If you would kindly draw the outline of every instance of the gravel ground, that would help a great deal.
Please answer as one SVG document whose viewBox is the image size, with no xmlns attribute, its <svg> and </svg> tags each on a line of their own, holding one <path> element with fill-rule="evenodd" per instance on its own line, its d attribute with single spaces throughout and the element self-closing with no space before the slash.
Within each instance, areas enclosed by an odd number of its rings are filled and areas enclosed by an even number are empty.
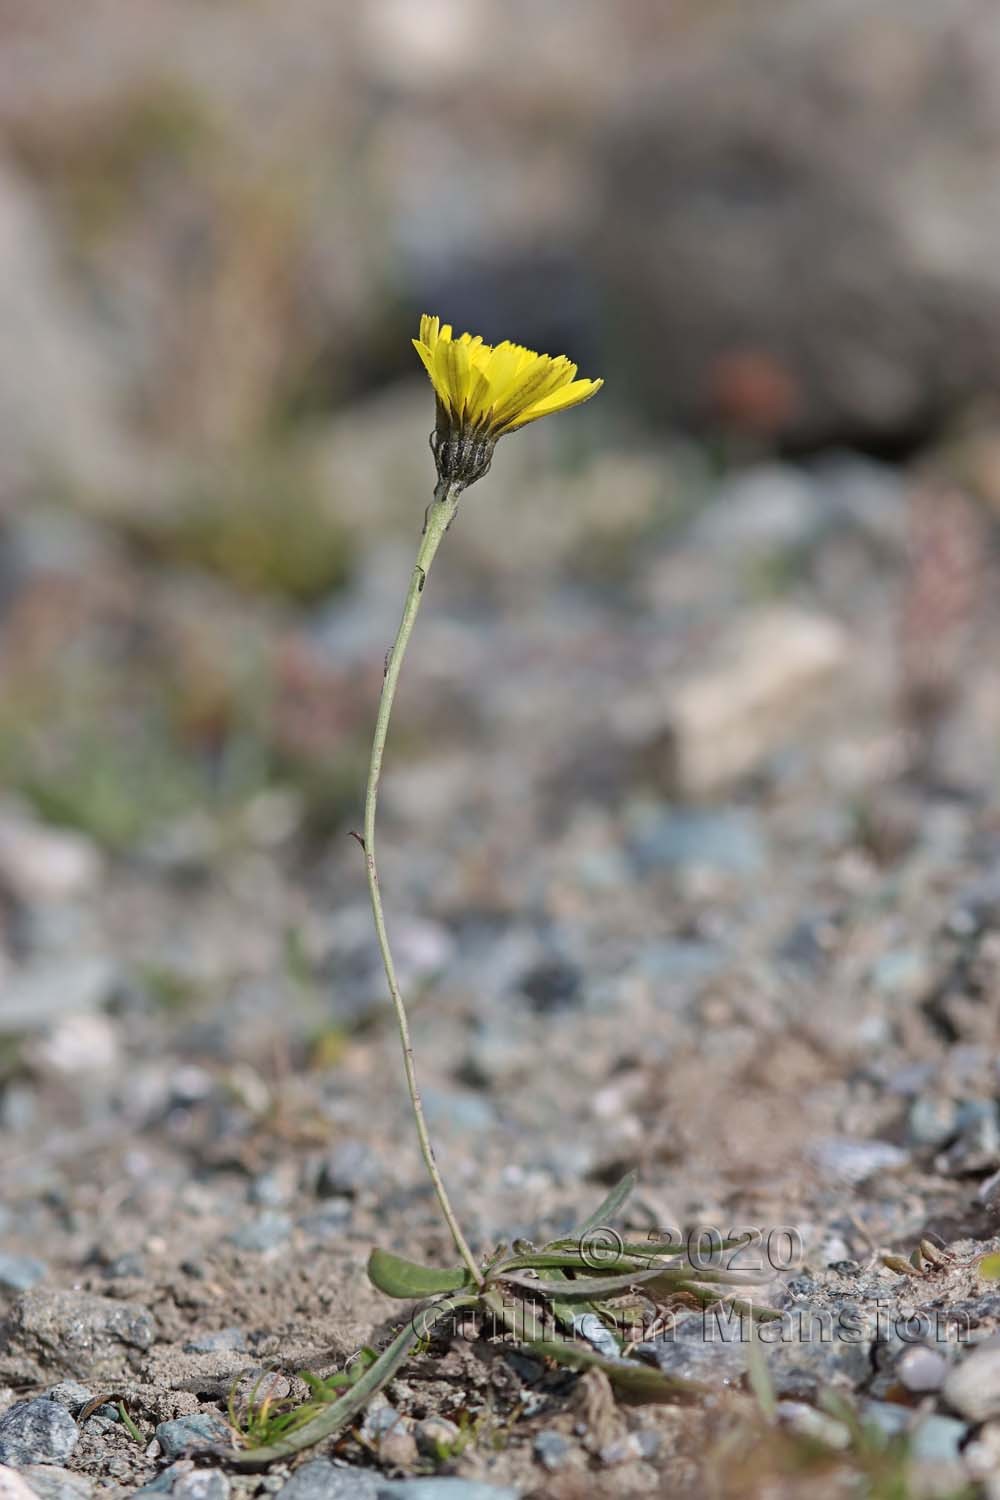
<svg viewBox="0 0 1000 1500">
<path fill-rule="evenodd" d="M 192 1464 L 188 1446 L 225 1437 L 228 1405 L 306 1395 L 299 1371 L 333 1372 L 364 1345 L 385 1343 L 401 1312 L 366 1284 L 364 1261 L 372 1243 L 438 1264 L 449 1257 L 407 1122 L 398 1052 L 370 930 L 358 846 L 360 789 L 332 832 L 319 833 L 295 784 L 262 786 L 230 818 L 189 811 L 123 851 L 46 821 L 15 791 L 0 809 L 3 1000 L 0 1006 L 0 1496 L 339 1496 L 404 1500 L 758 1493 L 874 1492 L 900 1464 L 923 1494 L 986 1483 L 1000 1453 L 1000 1296 L 981 1257 L 1000 1248 L 997 980 L 1000 957 L 1000 827 L 994 798 L 1000 701 L 978 661 L 991 621 L 969 626 L 966 671 L 938 726 L 933 776 L 907 777 L 897 649 L 911 475 L 848 455 L 712 478 L 696 455 L 680 450 L 575 458 L 522 497 L 514 460 L 472 493 L 436 568 L 404 678 L 384 784 L 380 865 L 433 1133 L 468 1236 L 478 1247 L 567 1229 L 633 1163 L 641 1169 L 630 1228 L 751 1230 L 775 1262 L 783 1338 L 763 1349 L 777 1411 L 748 1390 L 748 1348 L 690 1312 L 645 1356 L 713 1388 L 693 1405 L 616 1406 L 605 1383 L 461 1340 L 416 1358 L 353 1431 L 296 1467 L 245 1478 Z M 366 734 L 415 539 L 414 508 L 402 524 L 374 510 L 354 585 L 295 621 L 336 701 L 335 745 Z M 132 576 L 98 528 L 88 578 Z M 185 608 L 218 606 L 199 580 L 171 581 Z M 25 561 L 15 586 L 29 599 L 48 575 Z"/>
</svg>

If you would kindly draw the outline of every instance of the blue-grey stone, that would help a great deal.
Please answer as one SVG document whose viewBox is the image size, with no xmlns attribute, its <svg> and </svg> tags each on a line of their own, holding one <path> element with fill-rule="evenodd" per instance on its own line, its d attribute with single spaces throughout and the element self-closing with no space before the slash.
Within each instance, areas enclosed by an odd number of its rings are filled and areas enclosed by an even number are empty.
<svg viewBox="0 0 1000 1500">
<path fill-rule="evenodd" d="M 873 985 L 880 993 L 891 996 L 915 994 L 927 983 L 929 969 L 929 963 L 926 953 L 917 949 L 906 948 L 891 951 L 881 956 L 874 964 L 871 975 Z"/>
<path fill-rule="evenodd" d="M 274 1211 L 265 1211 L 252 1221 L 231 1233 L 228 1237 L 231 1244 L 242 1250 L 262 1253 L 279 1247 L 286 1243 L 291 1231 L 291 1220 L 288 1215 Z"/>
<path fill-rule="evenodd" d="M 425 1113 L 429 1123 L 445 1128 L 476 1133 L 490 1130 L 496 1126 L 496 1115 L 490 1103 L 480 1095 L 452 1090 L 427 1089 L 422 1091 Z"/>
<path fill-rule="evenodd" d="M 171 1487 L 170 1493 L 174 1500 L 227 1500 L 230 1492 L 230 1480 L 224 1472 L 219 1470 L 194 1468 L 186 1472 L 178 1473 Z"/>
<path fill-rule="evenodd" d="M 31 1256 L 10 1254 L 0 1251 L 0 1291 L 19 1293 L 27 1290 L 42 1280 L 47 1274 L 47 1267 L 43 1261 Z"/>
<path fill-rule="evenodd" d="M 808 1153 L 814 1165 L 831 1180 L 855 1187 L 878 1173 L 897 1171 L 909 1163 L 909 1155 L 905 1150 L 891 1143 L 882 1141 L 832 1137 L 815 1143 Z"/>
<path fill-rule="evenodd" d="M 310 1461 L 298 1468 L 278 1492 L 276 1500 L 377 1500 L 378 1488 L 376 1477 L 370 1471 L 335 1465 L 327 1459 L 321 1458 Z"/>
<path fill-rule="evenodd" d="M 646 1363 L 653 1364 L 668 1375 L 709 1385 L 735 1386 L 742 1381 L 747 1369 L 745 1339 L 748 1335 L 738 1315 L 716 1314 L 707 1310 L 704 1314 L 695 1314 L 682 1318 L 662 1336 L 636 1346 L 635 1355 Z"/>
<path fill-rule="evenodd" d="M 887 1437 L 896 1437 L 907 1433 L 909 1453 L 914 1460 L 926 1462 L 947 1462 L 959 1459 L 961 1445 L 970 1429 L 968 1424 L 952 1417 L 936 1415 L 923 1416 L 893 1403 L 869 1400 L 862 1404 L 860 1414 L 864 1423 L 872 1425 Z"/>
<path fill-rule="evenodd" d="M 376 1500 L 519 1500 L 519 1490 L 508 1486 L 497 1486 L 481 1481 L 445 1476 L 387 1481 L 379 1480 L 376 1491 Z"/>
<path fill-rule="evenodd" d="M 365 1142 L 357 1140 L 345 1140 L 337 1145 L 326 1158 L 321 1169 L 317 1184 L 317 1193 L 322 1197 L 352 1196 L 377 1184 L 382 1174 L 381 1164 L 376 1154 Z"/>
<path fill-rule="evenodd" d="M 164 1470 L 133 1496 L 133 1500 L 140 1496 L 153 1496 L 170 1495 L 175 1500 L 227 1500 L 230 1492 L 230 1481 L 226 1474 L 219 1470 L 196 1468 L 189 1462 L 181 1461 Z"/>
<path fill-rule="evenodd" d="M 142 1278 L 145 1274 L 145 1266 L 142 1256 L 136 1251 L 127 1251 L 110 1262 L 104 1269 L 104 1277 L 109 1280 L 136 1278 Z"/>
<path fill-rule="evenodd" d="M 655 940 L 643 946 L 636 958 L 636 969 L 652 981 L 671 981 L 681 983 L 689 983 L 709 978 L 725 964 L 725 955 L 716 947 L 706 942 L 692 939 Z"/>
<path fill-rule="evenodd" d="M 699 511 L 691 527 L 692 535 L 700 546 L 745 558 L 766 556 L 777 550 L 800 549 L 813 541 L 828 523 L 828 510 L 812 478 L 801 468 L 773 461 L 733 471 L 717 487 L 711 504 Z"/>
<path fill-rule="evenodd" d="M 222 1329 L 199 1335 L 184 1344 L 183 1352 L 188 1354 L 211 1353 L 223 1351 L 243 1351 L 246 1347 L 245 1333 L 237 1327 L 227 1327 Z"/>
<path fill-rule="evenodd" d="M 863 1332 L 863 1321 L 853 1308 L 846 1307 L 836 1314 L 827 1309 L 792 1304 L 784 1310 L 780 1320 L 761 1324 L 758 1333 L 773 1387 L 779 1396 L 815 1400 L 822 1391 L 836 1383 L 856 1388 L 866 1383 L 871 1375 L 871 1341 Z"/>
<path fill-rule="evenodd" d="M 955 1418 L 933 1414 L 919 1420 L 915 1426 L 910 1441 L 910 1451 L 914 1461 L 927 1463 L 956 1461 L 960 1456 L 961 1447 L 970 1429 L 967 1424 Z"/>
<path fill-rule="evenodd" d="M 230 1438 L 229 1427 L 220 1415 L 209 1412 L 202 1412 L 159 1423 L 154 1432 L 165 1457 L 178 1458 L 187 1449 L 221 1442 L 228 1445 Z"/>
<path fill-rule="evenodd" d="M 574 1446 L 570 1440 L 561 1433 L 551 1430 L 544 1430 L 536 1434 L 533 1445 L 534 1457 L 550 1472 L 556 1472 L 570 1463 L 574 1455 Z"/>
<path fill-rule="evenodd" d="M 296 1221 L 299 1228 L 312 1239 L 325 1240 L 338 1238 L 343 1235 L 344 1229 L 350 1222 L 353 1211 L 351 1201 L 345 1198 L 331 1198 L 315 1209 L 304 1215 Z"/>
<path fill-rule="evenodd" d="M 248 1201 L 256 1206 L 273 1209 L 283 1206 L 291 1196 L 287 1180 L 282 1173 L 273 1170 L 261 1173 L 252 1179 L 248 1189 Z"/>
<path fill-rule="evenodd" d="M 954 1100 L 934 1095 L 922 1094 L 913 1101 L 908 1116 L 908 1134 L 915 1144 L 940 1147 L 953 1139 L 960 1129 L 958 1104 Z"/>
<path fill-rule="evenodd" d="M 743 809 L 660 809 L 648 806 L 632 816 L 631 847 L 640 870 L 677 870 L 689 867 L 706 867 L 725 873 L 748 875 L 759 872 L 765 864 L 766 852 L 758 821 L 752 813 Z"/>
<path fill-rule="evenodd" d="M 65 1406 L 44 1397 L 14 1404 L 0 1419 L 0 1462 L 20 1469 L 31 1464 L 61 1463 L 71 1455 L 80 1437 L 76 1423 Z"/>
<path fill-rule="evenodd" d="M 941 1171 L 957 1175 L 987 1171 L 996 1168 L 1000 1159 L 1000 1116 L 994 1101 L 969 1101 L 959 1111 L 959 1122 L 961 1133 L 956 1141 L 935 1159 L 935 1167 Z"/>
<path fill-rule="evenodd" d="M 361 1429 L 363 1437 L 371 1441 L 375 1441 L 394 1427 L 401 1421 L 401 1413 L 389 1404 L 381 1406 L 369 1408 L 365 1416 Z"/>
<path fill-rule="evenodd" d="M 806 917 L 797 922 L 781 941 L 775 955 L 778 961 L 814 973 L 829 959 L 832 948 L 832 940 L 836 935 L 836 926 L 828 915 Z"/>
<path fill-rule="evenodd" d="M 43 1393 L 46 1399 L 54 1401 L 68 1409 L 74 1415 L 93 1398 L 93 1393 L 89 1388 L 74 1380 L 63 1380 Z"/>
</svg>

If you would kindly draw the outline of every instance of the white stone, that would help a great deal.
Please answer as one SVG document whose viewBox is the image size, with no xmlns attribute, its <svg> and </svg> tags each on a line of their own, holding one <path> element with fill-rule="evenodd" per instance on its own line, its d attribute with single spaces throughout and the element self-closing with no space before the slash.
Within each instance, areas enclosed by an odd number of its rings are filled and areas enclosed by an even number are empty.
<svg viewBox="0 0 1000 1500">
<path fill-rule="evenodd" d="M 115 1029 L 111 1021 L 102 1014 L 83 1013 L 63 1017 L 49 1035 L 35 1044 L 31 1053 L 34 1064 L 45 1072 L 75 1078 L 83 1074 L 109 1073 L 119 1062 L 119 1047 Z"/>
<path fill-rule="evenodd" d="M 991 1342 L 975 1350 L 950 1371 L 944 1383 L 943 1392 L 945 1399 L 952 1408 L 972 1422 L 981 1422 L 1000 1415 L 1000 1343 Z"/>
<path fill-rule="evenodd" d="M 689 677 L 626 702 L 615 719 L 620 736 L 637 749 L 662 749 L 669 780 L 685 794 L 704 795 L 720 790 L 751 771 L 796 734 L 809 710 L 814 708 L 833 678 L 849 664 L 853 647 L 847 632 L 834 618 L 788 606 L 775 606 L 735 622 L 720 638 L 710 656 Z"/>
<path fill-rule="evenodd" d="M 16 1470 L 4 1465 L 0 1465 L 0 1500 L 39 1500 L 36 1492 L 30 1487 Z"/>
<path fill-rule="evenodd" d="M 0 820 L 0 883 L 18 898 L 28 903 L 71 900 L 85 895 L 93 889 L 99 878 L 102 864 L 100 854 L 90 840 L 76 832 L 45 827 L 15 814 Z"/>
</svg>

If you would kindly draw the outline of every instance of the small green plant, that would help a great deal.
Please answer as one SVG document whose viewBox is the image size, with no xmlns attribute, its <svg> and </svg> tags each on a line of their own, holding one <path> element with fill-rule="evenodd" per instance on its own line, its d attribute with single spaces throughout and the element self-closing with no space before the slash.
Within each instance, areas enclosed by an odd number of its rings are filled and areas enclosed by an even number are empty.
<svg viewBox="0 0 1000 1500">
<path fill-rule="evenodd" d="M 760 1275 L 727 1270 L 722 1253 L 731 1242 L 718 1242 L 708 1254 L 695 1256 L 672 1240 L 626 1241 L 609 1226 L 635 1184 L 630 1172 L 574 1232 L 538 1247 L 522 1242 L 496 1247 L 488 1257 L 477 1257 L 469 1246 L 437 1165 L 419 1093 L 408 1019 L 387 934 L 376 862 L 376 805 L 391 713 L 402 664 L 436 552 L 457 514 L 462 492 L 488 471 L 498 438 L 547 414 L 579 404 L 595 394 L 602 382 L 576 378 L 576 367 L 563 357 L 552 358 L 506 342 L 493 347 L 425 316 L 415 346 L 436 390 L 437 420 L 431 440 L 438 476 L 394 643 L 387 657 L 368 774 L 363 835 L 356 835 L 364 852 L 375 928 L 400 1035 L 404 1071 L 421 1153 L 460 1263 L 452 1268 L 430 1268 L 377 1248 L 371 1252 L 368 1277 L 384 1295 L 420 1306 L 385 1349 L 345 1387 L 327 1381 L 322 1395 L 335 1398 L 286 1415 L 295 1422 L 245 1433 L 254 1445 L 248 1451 L 225 1455 L 239 1468 L 256 1470 L 340 1432 L 418 1347 L 460 1323 L 463 1331 L 514 1342 L 543 1358 L 574 1369 L 600 1368 L 618 1389 L 637 1400 L 659 1401 L 702 1390 L 699 1385 L 670 1376 L 629 1356 L 635 1340 L 635 1295 L 640 1291 L 655 1309 L 673 1303 L 698 1306 L 724 1301 L 750 1317 L 769 1316 L 768 1310 L 735 1300 L 736 1288 L 759 1283 Z"/>
</svg>

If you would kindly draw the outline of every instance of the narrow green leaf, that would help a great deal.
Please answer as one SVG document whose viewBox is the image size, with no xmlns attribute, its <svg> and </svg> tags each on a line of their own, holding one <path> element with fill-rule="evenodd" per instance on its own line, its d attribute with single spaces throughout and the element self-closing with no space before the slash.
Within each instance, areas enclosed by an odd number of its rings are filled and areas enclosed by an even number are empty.
<svg viewBox="0 0 1000 1500">
<path fill-rule="evenodd" d="M 582 1236 L 595 1229 L 608 1223 L 621 1209 L 634 1189 L 637 1179 L 637 1172 L 633 1169 L 622 1178 L 610 1192 L 594 1213 L 579 1226 L 577 1235 Z"/>
<path fill-rule="evenodd" d="M 655 1292 L 662 1291 L 667 1294 L 690 1284 L 705 1284 L 737 1287 L 741 1286 L 748 1287 L 760 1286 L 762 1279 L 755 1273 L 700 1270 L 696 1270 L 685 1264 L 665 1270 L 658 1269 L 650 1273 L 648 1278 L 653 1284 L 651 1289 Z M 658 1277 L 661 1285 L 655 1285 Z"/>
<path fill-rule="evenodd" d="M 472 1283 L 467 1269 L 461 1268 L 430 1268 L 377 1248 L 370 1253 L 367 1269 L 369 1279 L 376 1288 L 392 1298 L 404 1300 L 417 1300 L 448 1292 L 461 1290 Z"/>
<path fill-rule="evenodd" d="M 774 1386 L 764 1353 L 756 1333 L 756 1324 L 751 1321 L 750 1330 L 751 1335 L 747 1347 L 747 1366 L 748 1382 L 751 1390 L 756 1398 L 761 1414 L 767 1422 L 774 1423 L 777 1419 L 778 1406 Z"/>
<path fill-rule="evenodd" d="M 547 1278 L 530 1278 L 517 1275 L 505 1276 L 504 1279 L 525 1290 L 537 1293 L 547 1298 L 557 1297 L 561 1299 L 591 1298 L 595 1296 L 607 1296 L 656 1279 L 662 1279 L 663 1273 L 659 1267 L 652 1270 L 630 1272 L 623 1275 L 589 1277 L 554 1281 Z"/>
<path fill-rule="evenodd" d="M 362 1374 L 344 1395 L 302 1426 L 271 1444 L 243 1451 L 219 1446 L 208 1447 L 193 1453 L 193 1457 L 209 1457 L 226 1462 L 232 1468 L 247 1472 L 258 1472 L 337 1434 L 361 1412 L 371 1398 L 395 1375 L 417 1343 L 430 1334 L 436 1324 L 460 1309 L 474 1304 L 475 1298 L 446 1299 L 436 1306 L 427 1307 L 406 1325 L 391 1343 Z"/>
<path fill-rule="evenodd" d="M 674 1241 L 625 1241 L 622 1247 L 625 1254 L 665 1257 L 688 1253 L 689 1240 L 679 1244 Z M 746 1242 L 744 1238 L 719 1239 L 719 1240 L 703 1250 L 699 1247 L 698 1252 L 699 1261 L 708 1262 L 722 1251 L 733 1249 L 746 1249 Z"/>
<path fill-rule="evenodd" d="M 683 1290 L 696 1298 L 704 1305 L 724 1304 L 740 1315 L 750 1317 L 756 1322 L 774 1321 L 783 1318 L 782 1312 L 765 1304 L 756 1303 L 736 1297 L 730 1293 L 699 1285 L 688 1281 L 683 1284 Z"/>
<path fill-rule="evenodd" d="M 531 1352 L 550 1359 L 559 1364 L 576 1370 L 601 1369 L 620 1393 L 635 1400 L 649 1403 L 670 1401 L 680 1395 L 702 1395 L 707 1393 L 709 1388 L 699 1383 L 668 1374 L 652 1366 L 625 1359 L 617 1360 L 604 1357 L 580 1344 L 572 1344 L 553 1341 L 539 1341 L 529 1346 Z"/>
<path fill-rule="evenodd" d="M 600 1265 L 590 1265 L 579 1249 L 554 1252 L 544 1250 L 509 1256 L 491 1268 L 489 1274 L 490 1279 L 504 1276 L 513 1271 L 536 1269 L 547 1270 L 581 1271 L 591 1275 L 611 1274 L 628 1270 L 642 1271 L 652 1269 L 648 1256 L 616 1255 L 613 1261 L 607 1261 L 606 1270 Z M 689 1267 L 684 1267 L 684 1274 L 693 1274 Z"/>
</svg>

